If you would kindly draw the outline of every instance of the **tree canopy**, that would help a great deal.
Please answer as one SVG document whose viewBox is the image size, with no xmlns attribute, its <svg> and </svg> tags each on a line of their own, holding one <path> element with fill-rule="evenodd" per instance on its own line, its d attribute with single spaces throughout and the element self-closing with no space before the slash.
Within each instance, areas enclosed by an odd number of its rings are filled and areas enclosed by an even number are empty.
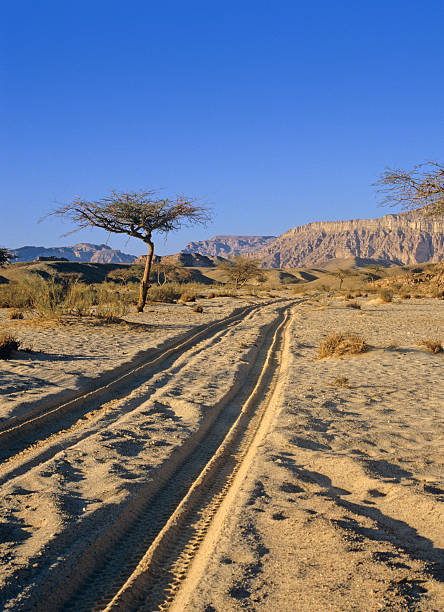
<svg viewBox="0 0 444 612">
<path fill-rule="evenodd" d="M 375 185 L 383 196 L 381 205 L 400 206 L 403 210 L 416 211 L 431 217 L 439 217 L 444 215 L 444 166 L 436 161 L 430 161 L 419 164 L 409 171 L 387 168 L 380 176 Z"/>
<path fill-rule="evenodd" d="M 263 279 L 263 273 L 259 267 L 256 260 L 240 256 L 236 256 L 229 260 L 219 263 L 217 267 L 226 274 L 234 284 L 235 288 L 241 287 L 247 283 L 250 280 L 254 278 Z"/>
<path fill-rule="evenodd" d="M 0 266 L 2 266 L 8 264 L 14 257 L 14 256 L 8 249 L 0 247 Z"/>
<path fill-rule="evenodd" d="M 148 245 L 148 253 L 143 276 L 141 280 L 139 300 L 137 306 L 138 312 L 142 312 L 146 302 L 151 268 L 154 253 L 153 232 L 164 234 L 178 230 L 184 226 L 195 224 L 204 224 L 212 218 L 208 207 L 196 198 L 188 198 L 183 195 L 179 195 L 173 198 L 160 198 L 155 190 L 146 190 L 135 192 L 118 192 L 112 191 L 110 195 L 99 200 L 91 201 L 84 200 L 78 197 L 71 202 L 63 205 L 55 210 L 51 214 L 66 219 L 78 227 L 67 234 L 93 227 L 101 228 L 112 233 L 123 234 L 140 239 Z"/>
</svg>

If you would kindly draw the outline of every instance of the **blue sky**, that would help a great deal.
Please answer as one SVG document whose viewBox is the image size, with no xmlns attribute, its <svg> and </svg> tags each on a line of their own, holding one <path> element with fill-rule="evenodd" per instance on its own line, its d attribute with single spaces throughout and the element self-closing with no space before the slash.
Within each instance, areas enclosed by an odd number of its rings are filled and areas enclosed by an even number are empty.
<svg viewBox="0 0 444 612">
<path fill-rule="evenodd" d="M 215 234 L 279 234 L 296 225 L 313 221 L 379 216 L 391 211 L 379 208 L 371 184 L 386 166 L 407 167 L 428 159 L 444 160 L 444 5 L 443 1 L 320 1 L 316 2 L 243 0 L 206 1 L 23 0 L 1 3 L 0 48 L 0 109 L 1 113 L 0 192 L 2 212 L 0 244 L 11 248 L 29 244 L 52 246 L 84 241 L 105 242 L 109 237 L 101 231 L 80 232 L 66 238 L 60 236 L 71 228 L 51 219 L 37 225 L 37 220 L 54 207 L 54 201 L 65 202 L 77 195 L 87 199 L 100 198 L 112 189 L 164 188 L 164 194 L 186 193 L 213 202 L 215 218 L 211 226 L 185 230 L 157 242 L 157 253 L 177 252 L 188 240 L 205 238 Z M 144 252 L 144 244 L 111 235 L 109 245 L 136 254 Z"/>
</svg>

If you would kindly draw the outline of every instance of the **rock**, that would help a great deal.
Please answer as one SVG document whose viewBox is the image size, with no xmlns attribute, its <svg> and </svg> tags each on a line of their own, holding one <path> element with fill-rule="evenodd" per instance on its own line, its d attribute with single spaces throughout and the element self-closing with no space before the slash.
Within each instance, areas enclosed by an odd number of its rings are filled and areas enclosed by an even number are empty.
<svg viewBox="0 0 444 612">
<path fill-rule="evenodd" d="M 397 265 L 405 265 L 429 262 L 434 263 L 444 260 L 444 220 L 430 220 L 411 213 L 385 215 L 377 219 L 357 219 L 348 221 L 328 222 L 316 222 L 293 228 L 260 250 L 255 250 L 254 255 L 264 266 L 278 268 L 312 267 L 321 266 L 332 259 L 358 258 L 376 260 Z"/>
<path fill-rule="evenodd" d="M 181 253 L 194 253 L 212 257 L 221 256 L 224 258 L 228 258 L 239 255 L 244 255 L 258 250 L 273 242 L 277 238 L 274 236 L 248 236 L 226 235 L 218 235 L 208 240 L 193 242 L 187 244 Z"/>
</svg>

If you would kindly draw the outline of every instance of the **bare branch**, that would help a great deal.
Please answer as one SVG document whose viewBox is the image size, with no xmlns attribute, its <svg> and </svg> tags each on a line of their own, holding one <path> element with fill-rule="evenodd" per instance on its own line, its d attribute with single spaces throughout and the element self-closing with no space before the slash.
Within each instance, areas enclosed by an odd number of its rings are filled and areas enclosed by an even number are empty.
<svg viewBox="0 0 444 612">
<path fill-rule="evenodd" d="M 205 224 L 211 220 L 212 216 L 208 206 L 196 198 L 188 198 L 182 194 L 178 195 L 174 198 L 160 198 L 154 190 L 146 190 L 135 192 L 118 192 L 112 191 L 111 195 L 95 201 L 86 201 L 77 196 L 73 201 L 59 207 L 47 216 L 55 216 L 63 218 L 74 224 L 76 228 L 69 233 L 84 229 L 95 227 L 100 228 L 112 233 L 123 234 L 140 239 L 148 245 L 148 254 L 145 272 L 141 284 L 141 290 L 138 308 L 139 312 L 143 310 L 149 285 L 149 276 L 154 250 L 152 236 L 154 231 L 165 235 L 171 232 L 192 224 Z"/>
<path fill-rule="evenodd" d="M 444 166 L 436 161 L 430 161 L 419 164 L 410 171 L 387 168 L 380 176 L 378 181 L 374 184 L 377 188 L 378 193 L 382 193 L 381 205 L 388 205 L 393 207 L 400 206 L 403 210 L 420 212 L 425 215 L 435 217 L 444 215 Z"/>
</svg>

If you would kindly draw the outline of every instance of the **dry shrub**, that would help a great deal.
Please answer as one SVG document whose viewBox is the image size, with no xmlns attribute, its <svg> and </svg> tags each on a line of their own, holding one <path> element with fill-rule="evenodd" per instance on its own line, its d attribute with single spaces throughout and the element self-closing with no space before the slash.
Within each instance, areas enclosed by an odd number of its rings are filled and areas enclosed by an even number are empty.
<svg viewBox="0 0 444 612">
<path fill-rule="evenodd" d="M 180 296 L 179 301 L 180 302 L 193 302 L 196 300 L 196 296 L 197 297 L 195 293 L 185 292 Z"/>
<path fill-rule="evenodd" d="M 349 380 L 348 378 L 344 376 L 340 376 L 333 381 L 332 386 L 340 387 L 349 388 Z"/>
<path fill-rule="evenodd" d="M 368 346 L 364 340 L 355 334 L 349 333 L 335 333 L 326 337 L 321 343 L 319 347 L 319 357 L 320 359 L 333 356 L 341 356 L 347 354 L 358 354 L 366 352 L 368 350 Z"/>
<path fill-rule="evenodd" d="M 9 359 L 14 351 L 18 350 L 20 343 L 13 335 L 6 333 L 2 333 L 0 336 L 0 358 L 5 360 Z"/>
<path fill-rule="evenodd" d="M 441 353 L 444 352 L 443 346 L 442 345 L 440 341 L 431 339 L 421 341 L 421 345 L 425 347 L 430 353 L 435 354 Z"/>
<path fill-rule="evenodd" d="M 216 297 L 216 294 L 214 292 L 210 292 L 206 297 L 208 298 L 206 299 L 212 299 Z"/>
<path fill-rule="evenodd" d="M 393 295 L 391 291 L 385 288 L 383 288 L 378 291 L 378 296 L 383 303 L 389 303 L 393 301 Z"/>
<path fill-rule="evenodd" d="M 346 300 L 354 299 L 352 298 L 354 297 L 353 294 L 349 293 L 348 293 L 344 296 L 345 301 Z"/>
<path fill-rule="evenodd" d="M 9 314 L 9 319 L 12 320 L 22 320 L 24 317 L 23 313 L 21 311 L 17 310 L 12 310 Z"/>
<path fill-rule="evenodd" d="M 193 309 L 193 312 L 199 313 L 203 313 L 203 309 L 202 306 L 198 305 L 194 305 L 196 306 L 193 306 L 192 311 Z"/>
<path fill-rule="evenodd" d="M 35 295 L 43 281 L 39 277 L 35 277 L 24 280 L 14 281 L 0 286 L 0 308 L 31 308 L 35 299 Z"/>
<path fill-rule="evenodd" d="M 299 286 L 293 287 L 291 289 L 293 294 L 298 295 L 304 295 L 306 292 L 306 287 L 302 285 L 297 285 Z"/>
<path fill-rule="evenodd" d="M 361 309 L 361 305 L 358 302 L 354 301 L 346 304 L 347 309 L 348 308 L 357 309 Z"/>
<path fill-rule="evenodd" d="M 171 284 L 169 284 L 162 286 L 152 286 L 149 290 L 148 294 L 148 298 L 150 301 L 157 302 L 175 303 L 181 295 Z"/>
<path fill-rule="evenodd" d="M 395 350 L 399 348 L 399 344 L 397 342 L 393 342 L 386 346 L 386 348 L 389 350 Z"/>
</svg>

